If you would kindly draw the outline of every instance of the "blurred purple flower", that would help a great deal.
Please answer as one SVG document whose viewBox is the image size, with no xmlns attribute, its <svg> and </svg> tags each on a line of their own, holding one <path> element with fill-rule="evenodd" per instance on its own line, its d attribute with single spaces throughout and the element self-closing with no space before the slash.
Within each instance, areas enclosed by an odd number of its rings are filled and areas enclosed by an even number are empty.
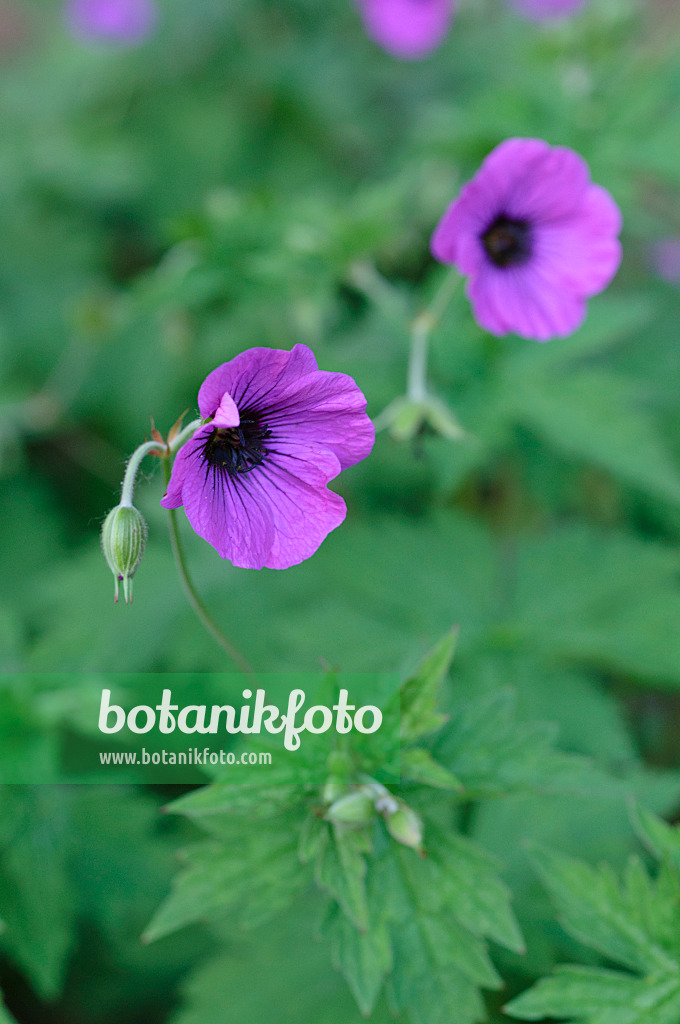
<svg viewBox="0 0 680 1024">
<path fill-rule="evenodd" d="M 436 260 L 454 265 L 469 278 L 467 292 L 479 324 L 496 336 L 511 332 L 540 342 L 567 335 L 579 328 L 586 314 L 586 299 L 604 289 L 616 273 L 622 256 L 618 236 L 621 226 L 621 212 L 607 191 L 591 182 L 587 163 L 573 150 L 550 146 L 542 140 L 514 138 L 501 143 L 484 161 L 477 174 L 445 212 L 434 233 L 431 245 Z"/>
<path fill-rule="evenodd" d="M 675 285 L 680 284 L 680 237 L 670 237 L 654 242 L 650 248 L 650 257 L 653 268 L 656 273 L 662 280 Z"/>
<path fill-rule="evenodd" d="M 509 0 L 510 5 L 527 18 L 538 21 L 555 19 L 570 16 L 584 6 L 587 0 Z"/>
<path fill-rule="evenodd" d="M 386 51 L 399 58 L 413 60 L 426 56 L 442 42 L 452 21 L 456 6 L 456 0 L 357 0 L 367 34 Z"/>
<path fill-rule="evenodd" d="M 155 0 L 68 0 L 65 10 L 66 21 L 74 35 L 89 40 L 97 40 L 133 44 L 140 43 L 149 36 L 155 27 L 158 19 L 158 11 Z"/>
<path fill-rule="evenodd" d="M 368 456 L 374 444 L 374 426 L 366 414 L 366 400 L 351 376 L 319 370 L 311 349 L 299 343 L 290 351 L 254 347 L 209 373 L 197 397 L 202 418 L 209 419 L 177 453 L 167 493 L 160 502 L 168 510 L 183 505 L 193 529 L 236 567 L 285 569 L 313 555 L 326 536 L 344 520 L 347 511 L 343 499 L 326 487 L 341 471 Z"/>
</svg>

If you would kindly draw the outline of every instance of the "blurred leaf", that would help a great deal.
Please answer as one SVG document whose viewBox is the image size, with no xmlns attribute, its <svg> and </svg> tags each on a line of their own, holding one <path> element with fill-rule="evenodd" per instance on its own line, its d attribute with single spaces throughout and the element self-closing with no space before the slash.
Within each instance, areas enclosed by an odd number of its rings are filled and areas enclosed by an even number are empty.
<svg viewBox="0 0 680 1024">
<path fill-rule="evenodd" d="M 64 979 L 67 959 L 75 942 L 75 916 L 76 892 L 67 870 L 67 852 L 68 804 L 61 787 L 43 787 L 39 789 L 5 789 L 1 792 L 0 813 L 8 839 L 0 853 L 0 915 L 6 926 L 0 937 L 1 944 L 28 974 L 40 994 L 48 1000 L 59 996 Z"/>
<path fill-rule="evenodd" d="M 615 378 L 609 371 L 590 369 L 553 379 L 526 381 L 515 393 L 520 419 L 569 455 L 581 458 L 600 466 L 629 483 L 676 504 L 680 502 L 680 470 L 665 447 L 650 418 L 636 405 L 634 383 Z"/>
</svg>

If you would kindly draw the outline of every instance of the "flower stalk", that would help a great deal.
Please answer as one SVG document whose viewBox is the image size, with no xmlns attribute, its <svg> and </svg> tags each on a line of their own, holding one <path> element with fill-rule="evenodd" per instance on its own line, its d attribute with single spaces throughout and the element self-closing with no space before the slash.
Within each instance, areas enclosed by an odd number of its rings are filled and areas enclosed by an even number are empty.
<svg viewBox="0 0 680 1024">
<path fill-rule="evenodd" d="M 388 429 L 391 436 L 396 440 L 411 440 L 426 426 L 447 439 L 457 441 L 466 436 L 458 421 L 446 404 L 429 392 L 427 381 L 430 337 L 441 322 L 460 281 L 460 276 L 453 270 L 446 275 L 429 306 L 412 321 L 406 394 L 393 400 L 376 420 L 376 430 Z"/>
<path fill-rule="evenodd" d="M 447 274 L 429 306 L 414 319 L 411 331 L 411 344 L 407 380 L 407 397 L 414 402 L 423 403 L 428 398 L 427 381 L 427 368 L 430 336 L 439 325 L 460 282 L 460 277 L 454 270 Z"/>
<path fill-rule="evenodd" d="M 172 552 L 184 591 L 197 617 L 206 630 L 242 672 L 253 675 L 253 670 L 239 650 L 229 640 L 214 620 L 197 591 L 189 572 L 180 535 L 176 509 L 169 509 L 169 531 Z M 170 479 L 171 470 L 169 456 L 163 462 L 166 486 Z"/>
</svg>

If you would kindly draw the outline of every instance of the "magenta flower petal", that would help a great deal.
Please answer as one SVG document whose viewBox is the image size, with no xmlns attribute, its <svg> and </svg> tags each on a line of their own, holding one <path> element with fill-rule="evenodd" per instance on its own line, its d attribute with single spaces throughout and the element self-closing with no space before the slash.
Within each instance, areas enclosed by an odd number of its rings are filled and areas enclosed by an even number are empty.
<svg viewBox="0 0 680 1024">
<path fill-rule="evenodd" d="M 456 7 L 454 0 L 356 0 L 367 34 L 386 51 L 399 58 L 410 60 L 421 58 L 433 51 L 443 40 L 450 26 Z"/>
<path fill-rule="evenodd" d="M 534 139 L 510 139 L 501 144 L 485 159 L 477 175 L 461 191 L 460 196 L 449 206 L 433 234 L 431 248 L 436 260 L 454 265 L 469 278 L 467 290 L 477 321 L 486 329 L 499 336 L 512 332 L 524 337 L 542 341 L 572 333 L 585 319 L 585 299 L 603 290 L 614 277 L 621 260 L 620 242 L 621 214 L 607 190 L 591 183 L 587 163 L 575 152 Z"/>
<path fill-rule="evenodd" d="M 158 11 L 155 0 L 68 0 L 65 9 L 66 21 L 74 35 L 86 39 L 127 43 L 133 45 L 141 42 L 149 36 L 155 27 L 158 19 Z"/>
<path fill-rule="evenodd" d="M 198 393 L 202 417 L 209 419 L 177 453 L 167 493 L 160 502 L 166 509 L 183 506 L 194 530 L 237 566 L 248 568 L 287 568 L 309 557 L 346 516 L 345 502 L 326 487 L 342 470 L 369 455 L 374 441 L 374 426 L 366 414 L 366 400 L 350 376 L 318 370 L 313 353 L 302 344 L 289 351 L 255 348 L 238 356 L 209 374 Z"/>
<path fill-rule="evenodd" d="M 569 16 L 575 13 L 584 6 L 587 0 L 510 0 L 510 4 L 521 14 L 528 18 L 538 21 L 555 19 Z"/>
</svg>

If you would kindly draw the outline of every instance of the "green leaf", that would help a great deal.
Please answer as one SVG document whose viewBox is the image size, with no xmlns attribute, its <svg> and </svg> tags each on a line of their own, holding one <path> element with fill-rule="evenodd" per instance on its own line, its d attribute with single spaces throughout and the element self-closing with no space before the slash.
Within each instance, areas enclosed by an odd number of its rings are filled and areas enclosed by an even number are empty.
<svg viewBox="0 0 680 1024">
<path fill-rule="evenodd" d="M 456 646 L 458 631 L 454 629 L 444 637 L 423 662 L 417 672 L 404 683 L 398 695 L 400 720 L 400 735 L 403 743 L 409 743 L 439 729 L 447 717 L 439 712 L 438 707 L 442 685 L 448 674 Z M 385 712 L 386 718 L 393 709 L 389 704 Z"/>
<path fill-rule="evenodd" d="M 176 878 L 171 894 L 158 910 L 144 935 L 144 940 L 150 942 L 194 922 L 213 919 L 230 911 L 243 927 L 252 927 L 278 913 L 292 902 L 306 883 L 307 877 L 298 859 L 297 840 L 297 820 L 280 824 L 276 822 L 256 823 L 246 830 L 235 827 L 225 831 L 223 841 L 210 841 L 185 850 L 186 866 Z"/>
<path fill-rule="evenodd" d="M 654 971 L 668 968 L 671 964 L 663 949 L 650 939 L 642 907 L 636 905 L 638 894 L 631 886 L 641 878 L 637 862 L 631 860 L 627 879 L 629 886 L 620 886 L 613 870 L 606 864 L 596 869 L 584 863 L 541 848 L 534 848 L 532 852 L 532 859 L 557 907 L 563 925 L 568 932 L 592 948 L 633 970 Z"/>
<path fill-rule="evenodd" d="M 384 921 L 373 923 L 371 927 L 364 931 L 359 931 L 347 917 L 340 913 L 336 913 L 327 928 L 330 939 L 334 965 L 343 972 L 363 1014 L 368 1015 L 372 1012 L 386 975 L 392 969 L 392 948 L 388 929 Z"/>
<path fill-rule="evenodd" d="M 321 847 L 315 867 L 315 877 L 318 885 L 325 890 L 336 900 L 355 927 L 361 931 L 366 931 L 369 925 L 369 914 L 365 886 L 366 867 L 365 854 L 371 849 L 364 831 L 339 826 L 329 827 L 327 840 Z"/>
<path fill-rule="evenodd" d="M 628 969 L 626 973 L 595 967 L 559 967 L 551 977 L 545 978 L 505 1007 L 508 1014 L 522 1019 L 535 1020 L 551 1017 L 593 1024 L 673 1024 L 680 1016 L 680 876 L 674 862 L 677 846 L 647 812 L 641 818 L 646 836 L 662 837 L 659 845 L 672 848 L 673 862 L 665 858 L 655 879 L 635 856 L 629 860 L 623 879 L 619 880 L 607 864 L 597 868 L 538 847 L 532 850 L 532 858 L 556 906 L 563 928 L 583 944 Z"/>
<path fill-rule="evenodd" d="M 631 811 L 631 820 L 639 838 L 656 858 L 665 860 L 674 865 L 680 870 L 680 830 L 669 825 L 664 821 L 641 804 L 633 804 Z"/>
<path fill-rule="evenodd" d="M 282 1024 L 309 1022 L 316 1024 L 359 1024 L 364 1018 L 357 1008 L 345 980 L 332 968 L 327 945 L 318 935 L 314 920 L 315 914 L 308 901 L 303 901 L 279 919 L 253 932 L 235 936 L 232 929 L 225 928 L 225 948 L 218 956 L 199 965 L 183 984 L 181 1006 L 171 1018 L 171 1024 L 260 1024 L 267 1019 Z M 375 1010 L 370 1020 L 376 1024 L 387 1024 L 392 1019 L 385 1011 Z"/>
<path fill-rule="evenodd" d="M 483 1019 L 485 1011 L 479 987 L 498 988 L 500 980 L 490 962 L 483 938 L 487 936 L 520 951 L 522 940 L 509 907 L 508 893 L 495 875 L 495 864 L 474 844 L 448 833 L 433 833 L 424 859 L 409 850 L 391 851 L 375 864 L 376 877 L 370 892 L 380 894 L 391 934 L 394 966 L 390 979 L 391 994 L 397 1009 L 407 1011 L 413 1021 L 443 1023 L 452 1019 L 466 1024 Z"/>
<path fill-rule="evenodd" d="M 609 471 L 623 480 L 652 494 L 678 504 L 680 500 L 680 474 L 668 450 L 664 446 L 650 418 L 635 404 L 635 388 L 632 382 L 617 378 L 608 371 L 588 369 L 570 375 L 562 374 L 556 379 L 524 381 L 515 393 L 522 422 L 536 430 L 568 455 L 582 458 Z"/>
<path fill-rule="evenodd" d="M 0 798 L 0 816 L 7 839 L 0 853 L 0 917 L 5 924 L 0 943 L 26 972 L 41 995 L 50 1000 L 61 992 L 68 957 L 75 942 L 75 891 L 68 874 L 67 853 L 67 803 L 60 787 L 5 789 Z"/>
<path fill-rule="evenodd" d="M 465 796 L 487 797 L 523 793 L 576 792 L 620 797 L 623 791 L 617 781 L 597 769 L 587 759 L 563 753 L 555 748 L 556 728 L 548 723 L 518 721 L 516 708 L 517 700 L 513 690 L 501 689 L 452 707 L 450 722 L 435 749 L 438 759 L 450 767 L 462 784 Z"/>
<path fill-rule="evenodd" d="M 653 980 L 645 981 L 619 972 L 583 967 L 558 967 L 552 977 L 542 979 L 531 989 L 507 1005 L 504 1011 L 512 1016 L 527 1020 L 542 1020 L 546 1017 L 565 1018 L 599 1023 L 642 1024 L 648 1021 L 657 1024 L 669 1022 L 668 1012 L 674 1013 L 680 991 L 680 979 L 668 979 L 660 983 Z M 664 1005 L 669 998 L 672 1006 Z M 672 1015 L 669 1020 L 678 1020 Z"/>
<path fill-rule="evenodd" d="M 462 783 L 446 768 L 435 760 L 429 752 L 423 748 L 413 748 L 402 752 L 400 759 L 400 770 L 402 779 L 436 788 L 459 790 L 463 788 Z"/>
<path fill-rule="evenodd" d="M 669 686 L 680 686 L 680 632 L 676 627 L 680 614 L 680 590 L 677 583 L 680 560 L 676 548 L 619 533 L 580 526 L 553 529 L 549 535 L 525 541 L 518 554 L 515 616 L 494 639 L 498 643 L 511 641 L 535 652 L 628 673 L 636 678 Z"/>
</svg>

